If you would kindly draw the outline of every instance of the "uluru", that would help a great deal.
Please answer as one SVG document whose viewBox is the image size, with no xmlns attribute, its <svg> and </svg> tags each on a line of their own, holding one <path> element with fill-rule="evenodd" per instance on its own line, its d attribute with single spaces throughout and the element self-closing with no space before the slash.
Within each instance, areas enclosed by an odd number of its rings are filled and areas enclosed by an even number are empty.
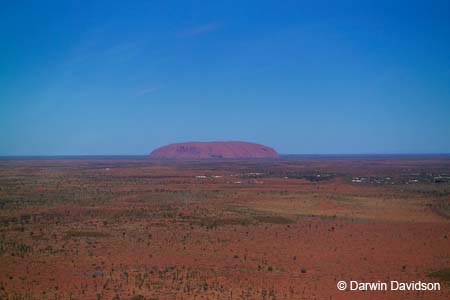
<svg viewBox="0 0 450 300">
<path fill-rule="evenodd" d="M 275 158 L 279 156 L 277 152 L 273 148 L 263 145 L 254 143 L 239 141 L 215 141 L 211 142 L 192 142 L 176 143 L 164 146 L 156 149 L 150 153 L 150 158 L 179 159 L 195 159 L 218 158 L 229 158 L 233 159 L 246 158 Z"/>
</svg>

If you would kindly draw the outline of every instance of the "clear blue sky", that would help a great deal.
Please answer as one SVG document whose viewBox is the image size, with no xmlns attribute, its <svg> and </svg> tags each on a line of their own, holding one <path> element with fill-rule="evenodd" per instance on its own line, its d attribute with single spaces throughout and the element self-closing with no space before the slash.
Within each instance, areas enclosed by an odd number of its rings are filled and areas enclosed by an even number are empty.
<svg viewBox="0 0 450 300">
<path fill-rule="evenodd" d="M 145 154 L 164 144 L 183 141 L 242 140 L 267 144 L 282 153 L 450 153 L 450 1 L 391 1 L 132 1 L 78 1 L 1 1 L 0 10 L 0 155 Z"/>
</svg>

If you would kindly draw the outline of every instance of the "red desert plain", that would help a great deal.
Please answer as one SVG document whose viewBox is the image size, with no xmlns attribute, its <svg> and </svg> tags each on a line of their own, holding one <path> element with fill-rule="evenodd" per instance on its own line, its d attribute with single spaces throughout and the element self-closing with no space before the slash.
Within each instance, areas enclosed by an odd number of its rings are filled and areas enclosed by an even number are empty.
<svg viewBox="0 0 450 300">
<path fill-rule="evenodd" d="M 113 157 L 0 159 L 0 299 L 16 300 L 23 299 L 130 299 L 134 300 L 179 299 L 271 299 L 312 299 L 323 300 L 346 299 L 450 299 L 450 156 L 283 156 L 276 158 L 181 160 L 163 160 L 144 157 Z M 405 282 L 439 283 L 440 290 L 414 290 L 340 291 L 337 287 L 338 281 L 366 283 Z"/>
</svg>

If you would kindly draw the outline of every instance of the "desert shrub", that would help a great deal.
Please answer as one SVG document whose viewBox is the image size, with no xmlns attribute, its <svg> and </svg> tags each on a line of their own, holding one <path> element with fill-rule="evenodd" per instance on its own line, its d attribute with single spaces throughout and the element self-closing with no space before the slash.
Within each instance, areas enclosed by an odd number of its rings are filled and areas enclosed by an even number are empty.
<svg viewBox="0 0 450 300">
<path fill-rule="evenodd" d="M 267 215 L 265 216 L 255 216 L 254 218 L 261 223 L 280 224 L 290 224 L 294 222 L 290 219 L 282 216 L 273 216 Z"/>
<path fill-rule="evenodd" d="M 430 273 L 429 276 L 432 277 L 436 278 L 439 280 L 447 282 L 450 282 L 450 268 L 445 268 L 447 269 L 441 269 L 441 270 Z"/>
<path fill-rule="evenodd" d="M 66 233 L 66 237 L 70 238 L 71 237 L 80 237 L 95 238 L 108 237 L 109 235 L 104 233 L 93 231 L 69 231 L 67 232 Z"/>
</svg>

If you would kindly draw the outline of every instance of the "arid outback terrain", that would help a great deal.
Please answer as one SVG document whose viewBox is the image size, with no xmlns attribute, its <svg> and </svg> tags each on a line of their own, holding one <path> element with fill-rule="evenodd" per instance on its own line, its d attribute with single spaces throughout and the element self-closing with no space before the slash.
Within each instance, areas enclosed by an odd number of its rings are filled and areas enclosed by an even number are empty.
<svg viewBox="0 0 450 300">
<path fill-rule="evenodd" d="M 243 160 L 163 161 L 139 157 L 132 158 L 24 159 L 0 160 L 0 299 L 224 299 L 325 299 L 450 299 L 450 156 L 292 157 L 283 156 L 279 159 Z M 335 287 L 338 280 L 371 282 L 391 280 L 441 282 L 441 291 L 340 291 Z"/>
</svg>

